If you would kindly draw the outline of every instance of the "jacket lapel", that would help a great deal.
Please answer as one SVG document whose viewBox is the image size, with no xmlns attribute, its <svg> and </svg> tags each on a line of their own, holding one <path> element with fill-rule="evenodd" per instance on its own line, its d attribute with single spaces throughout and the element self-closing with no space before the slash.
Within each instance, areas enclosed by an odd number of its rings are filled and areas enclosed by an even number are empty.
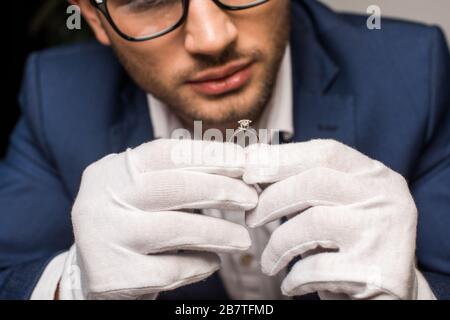
<svg viewBox="0 0 450 320">
<path fill-rule="evenodd" d="M 334 84 L 339 80 L 339 68 L 322 46 L 311 16 L 307 14 L 307 4 L 293 3 L 293 16 L 291 30 L 291 39 L 294 104 L 294 126 L 295 130 L 294 141 L 298 142 L 318 138 L 334 139 L 350 146 L 355 146 L 355 131 L 354 127 L 355 115 L 354 100 L 353 96 L 344 91 L 334 88 Z"/>
<path fill-rule="evenodd" d="M 122 107 L 114 125 L 110 128 L 110 139 L 112 151 L 116 153 L 121 152 L 128 148 L 133 148 L 145 142 L 153 140 L 153 131 L 149 114 L 147 98 L 145 92 L 137 86 L 134 82 L 128 79 L 121 94 Z"/>
</svg>

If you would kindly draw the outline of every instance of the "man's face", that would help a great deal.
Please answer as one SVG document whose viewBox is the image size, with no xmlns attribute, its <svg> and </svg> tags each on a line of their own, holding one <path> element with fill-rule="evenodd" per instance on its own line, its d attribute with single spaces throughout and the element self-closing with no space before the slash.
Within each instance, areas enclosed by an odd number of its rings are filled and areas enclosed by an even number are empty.
<svg viewBox="0 0 450 320">
<path fill-rule="evenodd" d="M 103 17 L 101 19 L 111 44 L 127 71 L 140 87 L 152 94 L 170 107 L 186 125 L 192 125 L 192 120 L 202 120 L 205 126 L 234 127 L 236 122 L 241 119 L 257 120 L 271 96 L 279 66 L 287 44 L 289 33 L 290 0 L 273 0 L 256 7 L 240 11 L 227 11 L 220 8 L 211 0 L 191 0 L 187 19 L 183 25 L 174 31 L 157 39 L 138 43 L 125 40 L 115 33 Z"/>
</svg>

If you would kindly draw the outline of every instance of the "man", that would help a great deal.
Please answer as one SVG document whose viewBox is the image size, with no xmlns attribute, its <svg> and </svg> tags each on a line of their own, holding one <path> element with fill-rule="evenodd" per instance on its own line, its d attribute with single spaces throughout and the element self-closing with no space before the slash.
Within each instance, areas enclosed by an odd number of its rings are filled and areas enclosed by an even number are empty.
<svg viewBox="0 0 450 320">
<path fill-rule="evenodd" d="M 29 60 L 21 96 L 22 116 L 12 136 L 9 151 L 0 168 L 0 271 L 0 297 L 11 299 L 56 299 L 284 298 L 317 292 L 322 299 L 419 299 L 450 298 L 450 137 L 449 54 L 442 33 L 436 28 L 385 20 L 381 31 L 368 31 L 363 17 L 337 14 L 313 0 L 296 1 L 282 0 L 99 1 L 76 0 L 100 44 L 86 44 L 36 53 Z M 176 128 L 192 134 L 195 120 L 201 120 L 203 129 L 218 129 L 222 134 L 243 119 L 251 119 L 255 127 L 280 132 L 282 145 L 255 144 L 245 148 L 224 141 L 170 140 Z"/>
</svg>

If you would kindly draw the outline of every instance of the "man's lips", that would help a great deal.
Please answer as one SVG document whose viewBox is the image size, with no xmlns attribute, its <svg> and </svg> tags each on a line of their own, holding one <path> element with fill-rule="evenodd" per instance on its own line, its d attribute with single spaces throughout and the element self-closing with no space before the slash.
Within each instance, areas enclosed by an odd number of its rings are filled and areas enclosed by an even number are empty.
<svg viewBox="0 0 450 320">
<path fill-rule="evenodd" d="M 198 74 L 187 82 L 196 92 L 206 95 L 217 95 L 226 93 L 240 88 L 245 85 L 251 76 L 252 66 L 252 62 L 248 60 L 239 60 L 220 67 L 206 70 Z"/>
</svg>

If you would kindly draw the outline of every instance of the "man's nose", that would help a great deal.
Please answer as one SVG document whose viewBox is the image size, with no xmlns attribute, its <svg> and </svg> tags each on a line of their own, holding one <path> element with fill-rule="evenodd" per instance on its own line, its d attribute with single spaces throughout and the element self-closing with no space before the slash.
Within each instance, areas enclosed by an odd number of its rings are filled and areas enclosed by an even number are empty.
<svg viewBox="0 0 450 320">
<path fill-rule="evenodd" d="M 185 49 L 192 54 L 215 55 L 220 53 L 236 40 L 238 35 L 237 29 L 228 15 L 211 0 L 190 0 L 189 11 L 185 27 L 186 32 L 185 39 Z"/>
</svg>

